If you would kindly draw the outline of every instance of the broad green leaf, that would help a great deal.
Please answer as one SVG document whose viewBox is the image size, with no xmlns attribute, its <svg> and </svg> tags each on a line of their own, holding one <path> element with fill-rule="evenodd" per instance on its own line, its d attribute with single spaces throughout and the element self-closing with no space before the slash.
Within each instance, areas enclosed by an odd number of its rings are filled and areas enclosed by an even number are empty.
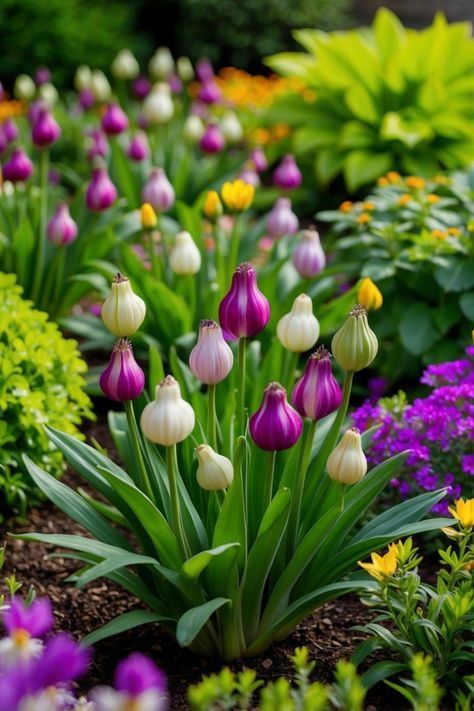
<svg viewBox="0 0 474 711">
<path fill-rule="evenodd" d="M 450 267 L 442 267 L 435 270 L 435 278 L 438 284 L 447 292 L 460 292 L 471 288 L 474 284 L 474 260 L 452 260 Z"/>
<path fill-rule="evenodd" d="M 82 643 L 87 646 L 91 646 L 104 639 L 116 635 L 144 624 L 148 624 L 156 622 L 162 622 L 167 623 L 173 620 L 172 618 L 163 616 L 151 611 L 143 610 L 136 610 L 122 614 L 115 618 L 98 629 L 87 635 L 82 639 Z"/>
<path fill-rule="evenodd" d="M 203 551 L 193 556 L 184 562 L 181 568 L 181 574 L 192 579 L 197 580 L 202 572 L 208 565 L 213 558 L 219 556 L 226 551 L 232 548 L 236 548 L 241 544 L 237 543 L 229 543 L 207 550 Z"/>
<path fill-rule="evenodd" d="M 474 321 L 474 291 L 473 291 L 462 294 L 459 300 L 459 305 L 461 310 L 465 317 L 471 321 Z"/>
<path fill-rule="evenodd" d="M 377 44 L 378 53 L 383 64 L 386 64 L 389 58 L 402 47 L 406 39 L 406 32 L 403 25 L 395 14 L 385 7 L 381 7 L 377 11 L 374 18 L 373 27 L 374 34 Z"/>
<path fill-rule="evenodd" d="M 169 582 L 178 587 L 180 587 L 179 575 L 175 572 L 165 568 L 158 563 L 157 560 L 150 557 L 133 553 L 124 552 L 120 554 L 114 555 L 91 567 L 91 568 L 77 576 L 76 583 L 76 587 L 81 587 L 101 577 L 108 577 L 111 573 L 129 566 L 144 565 L 151 567 L 157 571 Z"/>
<path fill-rule="evenodd" d="M 194 608 L 187 610 L 178 620 L 176 631 L 176 637 L 179 644 L 183 647 L 190 645 L 210 618 L 214 612 L 223 606 L 229 604 L 231 600 L 224 598 L 215 598 L 215 599 Z"/>
<path fill-rule="evenodd" d="M 390 170 L 392 166 L 392 157 L 390 153 L 376 153 L 368 151 L 358 150 L 353 150 L 347 155 L 344 165 L 344 174 L 349 190 L 353 191 L 361 186 L 373 181 Z"/>
<path fill-rule="evenodd" d="M 318 178 L 322 185 L 327 185 L 338 175 L 343 167 L 345 158 L 343 154 L 330 149 L 321 149 L 316 153 L 315 167 L 315 171 Z"/>
<path fill-rule="evenodd" d="M 398 327 L 399 332 L 402 343 L 407 350 L 414 355 L 420 355 L 431 347 L 438 339 L 440 334 L 433 322 L 433 317 L 432 310 L 427 304 L 421 303 L 415 303 L 404 313 Z"/>
</svg>

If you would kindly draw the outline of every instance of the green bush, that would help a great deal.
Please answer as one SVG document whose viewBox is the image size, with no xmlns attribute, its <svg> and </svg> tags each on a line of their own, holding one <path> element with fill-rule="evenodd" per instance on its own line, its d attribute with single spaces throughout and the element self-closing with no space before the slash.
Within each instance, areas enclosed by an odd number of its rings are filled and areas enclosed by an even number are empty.
<svg viewBox="0 0 474 711">
<path fill-rule="evenodd" d="M 62 455 L 50 442 L 42 425 L 59 426 L 71 434 L 78 435 L 77 426 L 84 416 L 91 417 L 90 402 L 82 388 L 84 380 L 81 374 L 86 370 L 86 364 L 80 359 L 75 341 L 64 339 L 56 325 L 48 321 L 47 314 L 33 309 L 31 303 L 21 298 L 22 289 L 15 284 L 15 275 L 0 274 L 0 520 L 8 513 L 23 513 L 34 498 L 33 485 L 22 464 L 21 455 L 27 453 L 41 461 L 44 468 L 54 475 L 60 475 L 63 460 Z"/>
<path fill-rule="evenodd" d="M 377 13 L 372 27 L 328 34 L 313 30 L 296 30 L 293 35 L 307 51 L 303 53 L 283 53 L 266 59 L 268 65 L 283 75 L 301 78 L 315 94 L 315 100 L 308 102 L 308 96 L 293 95 L 276 103 L 270 112 L 273 116 L 296 127 L 294 149 L 297 155 L 309 154 L 314 161 L 315 172 L 320 183 L 327 184 L 341 173 L 350 191 L 372 182 L 390 169 L 430 176 L 443 167 L 454 169 L 468 165 L 474 158 L 474 44 L 469 23 L 448 24 L 442 14 L 436 15 L 433 25 L 422 31 L 406 30 L 394 14 L 382 7 Z"/>
</svg>

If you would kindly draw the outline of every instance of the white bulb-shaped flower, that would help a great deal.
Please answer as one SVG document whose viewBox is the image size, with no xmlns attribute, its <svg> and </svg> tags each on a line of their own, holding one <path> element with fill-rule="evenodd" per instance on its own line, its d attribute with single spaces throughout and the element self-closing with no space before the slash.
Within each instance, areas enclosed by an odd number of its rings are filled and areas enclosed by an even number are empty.
<svg viewBox="0 0 474 711">
<path fill-rule="evenodd" d="M 204 489 L 208 491 L 216 491 L 225 489 L 232 484 L 234 476 L 234 470 L 232 462 L 224 456 L 217 453 L 208 444 L 202 444 L 195 449 L 198 461 L 197 478 L 198 484 Z"/>
<path fill-rule="evenodd" d="M 40 86 L 38 93 L 39 97 L 43 100 L 50 109 L 52 109 L 58 101 L 59 95 L 57 90 L 53 84 L 48 81 Z"/>
<path fill-rule="evenodd" d="M 174 61 L 170 50 L 166 47 L 159 47 L 155 52 L 149 62 L 149 72 L 154 79 L 167 79 L 174 71 Z"/>
<path fill-rule="evenodd" d="M 313 314 L 312 301 L 310 297 L 305 294 L 301 294 L 294 301 L 291 311 L 280 319 L 277 326 L 277 336 L 283 347 L 292 352 L 305 352 L 314 346 L 318 339 L 320 330 L 319 322 Z"/>
<path fill-rule="evenodd" d="M 92 72 L 89 66 L 85 65 L 79 65 L 76 70 L 74 80 L 74 85 L 77 91 L 81 91 L 90 88 L 92 76 Z"/>
<path fill-rule="evenodd" d="M 326 465 L 326 469 L 331 479 L 344 484 L 354 484 L 361 480 L 367 472 L 367 461 L 362 449 L 361 438 L 359 431 L 355 429 L 349 429 L 344 434 L 339 443 L 329 456 Z"/>
<path fill-rule="evenodd" d="M 199 116 L 191 114 L 186 118 L 183 128 L 183 134 L 185 139 L 193 143 L 197 143 L 200 140 L 204 133 L 205 128 L 202 120 Z"/>
<path fill-rule="evenodd" d="M 144 320 L 146 312 L 145 302 L 138 295 L 133 292 L 129 280 L 118 273 L 111 285 L 111 290 L 109 295 L 102 306 L 101 314 L 102 320 L 107 329 L 113 334 L 118 337 L 131 337 L 138 329 Z"/>
<path fill-rule="evenodd" d="M 147 438 L 156 443 L 166 446 L 171 446 L 187 438 L 193 430 L 195 425 L 195 416 L 192 406 L 182 399 L 179 383 L 169 374 L 156 388 L 155 400 L 149 403 L 142 412 L 140 422 L 142 431 Z"/>
<path fill-rule="evenodd" d="M 33 80 L 30 76 L 25 74 L 20 74 L 16 79 L 14 85 L 14 95 L 17 99 L 21 100 L 28 101 L 33 98 L 37 89 Z"/>
<path fill-rule="evenodd" d="M 125 48 L 118 52 L 112 63 L 111 70 L 113 75 L 117 78 L 123 80 L 131 80 L 136 78 L 139 74 L 140 69 L 138 61 L 130 50 Z"/>
<path fill-rule="evenodd" d="M 94 70 L 91 74 L 90 83 L 89 87 L 95 97 L 97 101 L 102 102 L 106 101 L 110 98 L 111 94 L 111 87 L 109 82 L 105 74 L 100 70 Z"/>
<path fill-rule="evenodd" d="M 182 81 L 186 83 L 190 82 L 194 76 L 194 70 L 190 58 L 186 56 L 182 56 L 178 58 L 176 63 L 177 67 L 177 72 Z"/>
<path fill-rule="evenodd" d="M 177 234 L 175 244 L 170 255 L 170 265 L 173 272 L 179 275 L 191 275 L 195 274 L 200 270 L 201 264 L 201 255 L 198 248 L 189 232 L 184 231 Z"/>
<path fill-rule="evenodd" d="M 225 114 L 220 123 L 220 130 L 227 143 L 235 143 L 241 140 L 243 136 L 243 128 L 236 114 L 232 111 L 225 112 Z"/>
<path fill-rule="evenodd" d="M 173 117 L 174 111 L 174 106 L 169 86 L 166 84 L 156 84 L 146 98 L 142 107 L 143 114 L 150 124 L 162 124 L 167 123 Z"/>
</svg>

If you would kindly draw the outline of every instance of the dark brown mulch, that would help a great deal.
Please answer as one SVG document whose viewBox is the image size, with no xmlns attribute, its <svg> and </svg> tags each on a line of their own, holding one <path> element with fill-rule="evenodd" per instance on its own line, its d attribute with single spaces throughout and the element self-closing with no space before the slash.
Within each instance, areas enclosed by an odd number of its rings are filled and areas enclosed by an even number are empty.
<svg viewBox="0 0 474 711">
<path fill-rule="evenodd" d="M 66 578 L 79 567 L 74 561 L 62 557 L 50 558 L 51 548 L 37 543 L 31 543 L 9 538 L 8 542 L 5 573 L 15 572 L 24 586 L 33 585 L 39 595 L 49 595 L 54 605 L 57 629 L 68 631 L 79 639 L 105 622 L 127 611 L 141 607 L 139 601 L 107 580 L 96 581 L 78 591 Z M 316 659 L 315 679 L 325 682 L 332 680 L 336 662 L 343 657 L 348 658 L 362 637 L 351 630 L 351 626 L 367 622 L 368 612 L 355 596 L 347 596 L 325 605 L 304 621 L 298 627 L 284 642 L 274 645 L 262 656 L 235 662 L 229 666 L 236 671 L 246 666 L 254 668 L 261 679 L 268 680 L 291 675 L 292 668 L 290 658 L 296 646 L 307 645 L 312 659 Z M 181 648 L 157 625 L 147 625 L 97 644 L 91 669 L 80 685 L 82 691 L 96 684 L 111 683 L 113 671 L 119 660 L 133 651 L 138 650 L 150 655 L 168 675 L 171 709 L 186 709 L 186 686 L 200 680 L 203 675 L 219 670 L 222 665 L 213 660 L 202 659 Z M 15 531 L 28 531 L 85 534 L 82 528 L 70 520 L 47 501 L 42 507 L 30 511 L 27 524 L 15 526 Z M 401 698 L 387 687 L 382 685 L 368 696 L 366 708 L 372 711 L 404 708 Z M 88 436 L 93 436 L 112 453 L 113 447 L 105 424 L 101 422 L 89 428 Z M 77 477 L 69 470 L 64 478 L 70 486 L 79 484 Z M 0 541 L 4 535 L 0 528 Z"/>
</svg>

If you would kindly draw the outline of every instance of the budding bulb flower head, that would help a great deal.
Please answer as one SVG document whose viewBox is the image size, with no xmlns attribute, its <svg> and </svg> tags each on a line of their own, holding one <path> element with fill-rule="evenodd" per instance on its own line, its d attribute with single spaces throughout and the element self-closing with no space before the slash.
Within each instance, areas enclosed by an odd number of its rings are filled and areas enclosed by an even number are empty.
<svg viewBox="0 0 474 711">
<path fill-rule="evenodd" d="M 38 117 L 33 126 L 32 131 L 32 140 L 35 146 L 39 148 L 49 146 L 58 140 L 61 134 L 61 128 L 47 108 L 43 107 L 39 112 Z"/>
<path fill-rule="evenodd" d="M 268 451 L 279 451 L 287 449 L 293 446 L 301 435 L 302 429 L 302 420 L 300 416 L 288 403 L 286 397 L 286 390 L 278 383 L 274 382 L 268 385 L 264 392 L 262 403 L 259 409 L 250 417 L 249 428 L 252 439 L 259 448 Z"/>
<path fill-rule="evenodd" d="M 177 234 L 174 247 L 171 252 L 169 260 L 171 269 L 175 274 L 182 275 L 194 275 L 201 269 L 201 254 L 189 232 L 184 231 Z"/>
<path fill-rule="evenodd" d="M 378 310 L 383 305 L 383 298 L 382 294 L 374 282 L 369 277 L 365 277 L 359 287 L 357 298 L 360 305 L 368 310 Z"/>
<path fill-rule="evenodd" d="M 146 309 L 145 302 L 137 295 L 132 290 L 129 280 L 118 272 L 112 283 L 110 293 L 102 306 L 101 315 L 104 324 L 109 331 L 114 335 L 118 337 L 131 337 L 138 329 L 142 323 L 145 317 Z"/>
<path fill-rule="evenodd" d="M 196 115 L 192 114 L 187 117 L 183 127 L 183 132 L 184 138 L 188 141 L 192 143 L 197 143 L 202 137 L 204 133 L 204 125 L 201 118 Z"/>
<path fill-rule="evenodd" d="M 343 326 L 333 337 L 331 348 L 334 357 L 344 370 L 351 372 L 356 372 L 368 366 L 375 359 L 378 349 L 378 343 L 376 335 L 371 329 L 368 323 L 366 310 L 357 304 L 351 311 Z"/>
<path fill-rule="evenodd" d="M 39 88 L 38 95 L 41 101 L 50 109 L 52 109 L 58 101 L 59 97 L 58 91 L 54 85 L 50 83 L 45 83 Z"/>
<path fill-rule="evenodd" d="M 273 173 L 273 184 L 284 190 L 290 190 L 298 188 L 302 182 L 302 175 L 296 163 L 294 156 L 291 154 L 286 154 Z"/>
<path fill-rule="evenodd" d="M 324 269 L 326 262 L 325 254 L 320 241 L 319 235 L 315 228 L 313 227 L 303 231 L 301 237 L 300 241 L 293 253 L 292 258 L 292 262 L 298 273 L 304 279 L 312 278 L 316 276 Z"/>
<path fill-rule="evenodd" d="M 268 301 L 257 286 L 257 279 L 255 270 L 251 264 L 247 262 L 239 265 L 233 274 L 231 288 L 221 301 L 219 308 L 219 319 L 221 327 L 230 335 L 235 338 L 250 337 L 254 336 L 262 330 L 267 325 L 270 315 L 270 306 Z"/>
<path fill-rule="evenodd" d="M 70 214 L 68 206 L 66 203 L 60 203 L 57 208 L 55 213 L 47 224 L 47 234 L 50 241 L 57 246 L 67 245 L 76 239 L 78 229 L 77 225 Z"/>
<path fill-rule="evenodd" d="M 220 124 L 221 131 L 224 138 L 228 143 L 237 143 L 243 138 L 243 128 L 236 114 L 231 111 L 229 111 L 224 114 Z"/>
<path fill-rule="evenodd" d="M 142 393 L 145 382 L 145 377 L 144 373 L 134 359 L 132 347 L 130 341 L 121 338 L 115 345 L 108 365 L 102 373 L 99 379 L 99 383 L 100 387 L 106 396 L 115 401 L 123 402 L 136 399 Z"/>
<path fill-rule="evenodd" d="M 211 123 L 206 128 L 200 140 L 200 148 L 206 153 L 212 154 L 222 151 L 225 145 L 225 140 L 218 126 Z"/>
<path fill-rule="evenodd" d="M 144 203 L 141 207 L 140 212 L 140 216 L 141 222 L 143 229 L 148 230 L 153 229 L 157 224 L 157 216 L 153 207 L 148 203 Z"/>
<path fill-rule="evenodd" d="M 74 80 L 74 85 L 77 91 L 79 92 L 83 90 L 90 90 L 92 76 L 92 72 L 89 66 L 85 65 L 79 65 L 76 70 Z"/>
<path fill-rule="evenodd" d="M 122 133 L 128 128 L 129 121 L 126 115 L 118 104 L 110 102 L 102 118 L 101 126 L 105 134 L 112 136 L 120 135 Z"/>
<path fill-rule="evenodd" d="M 295 300 L 290 312 L 282 317 L 279 321 L 277 327 L 277 336 L 283 347 L 290 351 L 298 353 L 305 352 L 314 346 L 318 339 L 320 331 L 319 323 L 313 313 L 312 300 L 307 294 L 301 294 Z"/>
<path fill-rule="evenodd" d="M 117 197 L 117 191 L 108 174 L 105 166 L 100 166 L 92 170 L 92 176 L 86 192 L 86 202 L 87 206 L 90 210 L 99 212 L 108 209 L 115 201 Z"/>
<path fill-rule="evenodd" d="M 35 96 L 36 90 L 35 82 L 33 80 L 30 76 L 25 74 L 21 74 L 15 80 L 13 92 L 15 97 L 20 100 L 25 101 L 29 101 Z"/>
<path fill-rule="evenodd" d="M 176 66 L 177 72 L 181 80 L 185 83 L 189 83 L 194 77 L 194 71 L 193 66 L 190 59 L 186 56 L 182 56 L 177 59 Z"/>
<path fill-rule="evenodd" d="M 3 133 L 8 144 L 12 143 L 18 138 L 19 134 L 19 130 L 13 118 L 7 118 L 2 125 Z"/>
<path fill-rule="evenodd" d="M 327 472 L 331 479 L 343 484 L 355 484 L 363 478 L 367 471 L 367 461 L 362 449 L 360 432 L 356 429 L 349 429 L 344 434 L 339 443 L 329 456 L 326 465 Z"/>
<path fill-rule="evenodd" d="M 18 148 L 13 151 L 9 160 L 3 165 L 3 178 L 13 183 L 26 182 L 31 175 L 33 170 L 33 164 L 26 154 L 21 148 Z"/>
<path fill-rule="evenodd" d="M 112 63 L 111 69 L 113 76 L 121 80 L 131 80 L 136 78 L 139 73 L 139 65 L 137 60 L 133 54 L 129 49 L 125 48 L 118 52 Z"/>
<path fill-rule="evenodd" d="M 204 383 L 210 385 L 214 385 L 225 379 L 232 369 L 233 365 L 233 355 L 232 351 L 223 337 L 222 330 L 218 324 L 211 320 L 203 320 L 200 325 L 198 342 L 191 352 L 189 362 L 190 369 L 196 377 Z"/>
<path fill-rule="evenodd" d="M 231 182 L 225 182 L 222 187 L 221 191 L 222 199 L 226 207 L 232 212 L 242 212 L 246 210 L 251 206 L 255 193 L 255 187 L 241 179 L 237 179 Z"/>
<path fill-rule="evenodd" d="M 332 374 L 330 354 L 322 345 L 309 358 L 302 377 L 298 380 L 293 389 L 291 399 L 292 404 L 301 416 L 314 420 L 320 420 L 339 408 L 342 398 L 342 393 L 338 383 Z"/>
<path fill-rule="evenodd" d="M 150 74 L 154 79 L 163 80 L 167 79 L 174 71 L 174 59 L 168 47 L 158 47 L 149 62 L 148 66 Z"/>
<path fill-rule="evenodd" d="M 146 406 L 142 413 L 140 423 L 144 435 L 153 442 L 166 446 L 171 446 L 187 438 L 193 430 L 195 425 L 195 416 L 191 405 L 182 399 L 179 383 L 169 374 L 157 387 L 155 399 Z"/>
<path fill-rule="evenodd" d="M 211 190 L 207 192 L 204 202 L 203 207 L 203 212 L 205 216 L 208 220 L 212 222 L 216 222 L 223 212 L 223 207 L 218 194 L 216 191 Z"/>
<path fill-rule="evenodd" d="M 145 99 L 142 108 L 143 114 L 150 125 L 158 125 L 167 123 L 173 117 L 174 111 L 174 106 L 169 86 L 166 84 L 157 84 L 152 89 Z"/>
<path fill-rule="evenodd" d="M 111 86 L 106 76 L 102 70 L 93 70 L 90 76 L 90 80 L 88 88 L 91 90 L 98 102 L 103 102 L 109 99 L 111 95 Z"/>
<path fill-rule="evenodd" d="M 142 201 L 151 204 L 157 213 L 165 212 L 173 206 L 175 199 L 175 191 L 162 168 L 155 168 L 151 170 L 149 177 L 142 190 Z"/>
<path fill-rule="evenodd" d="M 219 102 L 221 98 L 221 92 L 219 86 L 211 79 L 203 83 L 199 91 L 197 96 L 198 100 L 204 103 L 204 104 L 211 105 Z"/>
<path fill-rule="evenodd" d="M 148 140 L 145 131 L 137 131 L 133 137 L 127 149 L 127 156 L 133 161 L 138 163 L 147 159 L 150 155 L 150 150 Z"/>
<path fill-rule="evenodd" d="M 266 158 L 265 154 L 263 150 L 259 148 L 254 148 L 251 153 L 250 158 L 257 172 L 260 173 L 264 172 L 268 166 L 268 162 Z"/>
<path fill-rule="evenodd" d="M 292 204 L 290 199 L 282 197 L 277 200 L 267 217 L 267 230 L 270 236 L 274 238 L 279 238 L 287 235 L 291 235 L 296 233 L 299 227 L 299 222 L 297 216 L 292 210 Z"/>
<path fill-rule="evenodd" d="M 232 484 L 234 476 L 234 470 L 232 462 L 227 458 L 217 453 L 207 444 L 202 444 L 195 449 L 195 451 L 198 461 L 197 478 L 198 484 L 204 489 L 208 491 L 216 491 L 223 490 Z"/>
</svg>

